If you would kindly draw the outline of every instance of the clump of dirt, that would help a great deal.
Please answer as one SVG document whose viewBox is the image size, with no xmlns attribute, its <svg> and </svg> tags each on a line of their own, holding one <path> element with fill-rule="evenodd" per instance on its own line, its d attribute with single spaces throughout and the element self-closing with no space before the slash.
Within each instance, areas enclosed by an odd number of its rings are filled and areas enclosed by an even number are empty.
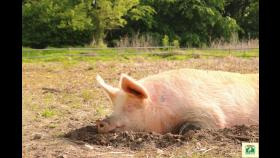
<svg viewBox="0 0 280 158">
<path fill-rule="evenodd" d="M 209 143 L 211 143 L 215 144 L 220 142 L 221 143 L 230 143 L 239 144 L 243 141 L 250 142 L 258 142 L 259 140 L 259 126 L 257 125 L 246 126 L 244 125 L 238 125 L 240 126 L 235 126 L 231 128 L 217 129 L 207 129 L 192 131 L 187 132 L 184 136 L 189 138 L 189 140 L 195 139 L 200 140 L 205 140 Z"/>
<path fill-rule="evenodd" d="M 80 144 L 91 144 L 104 146 L 123 147 L 127 147 L 133 150 L 138 150 L 147 145 L 151 146 L 151 145 L 157 148 L 166 148 L 170 146 L 180 146 L 188 142 L 199 140 L 203 140 L 209 143 L 220 145 L 231 143 L 235 144 L 239 144 L 243 141 L 250 142 L 258 142 L 259 138 L 259 126 L 256 125 L 252 126 L 248 126 L 242 125 L 240 126 L 235 126 L 231 128 L 219 129 L 193 129 L 189 130 L 181 135 L 177 134 L 168 133 L 163 135 L 155 133 L 147 132 L 136 132 L 128 131 L 113 133 L 102 134 L 98 134 L 96 126 L 88 126 L 77 129 L 66 134 L 65 137 L 71 140 Z"/>
</svg>

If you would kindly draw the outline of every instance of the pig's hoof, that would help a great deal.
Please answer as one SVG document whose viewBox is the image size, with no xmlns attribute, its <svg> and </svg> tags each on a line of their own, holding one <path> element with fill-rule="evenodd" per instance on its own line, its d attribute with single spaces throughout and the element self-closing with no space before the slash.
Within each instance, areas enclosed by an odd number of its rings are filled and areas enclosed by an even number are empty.
<svg viewBox="0 0 280 158">
<path fill-rule="evenodd" d="M 179 135 L 181 135 L 188 132 L 190 130 L 194 130 L 199 129 L 201 128 L 193 124 L 189 123 L 185 123 L 180 127 L 179 131 Z"/>
</svg>

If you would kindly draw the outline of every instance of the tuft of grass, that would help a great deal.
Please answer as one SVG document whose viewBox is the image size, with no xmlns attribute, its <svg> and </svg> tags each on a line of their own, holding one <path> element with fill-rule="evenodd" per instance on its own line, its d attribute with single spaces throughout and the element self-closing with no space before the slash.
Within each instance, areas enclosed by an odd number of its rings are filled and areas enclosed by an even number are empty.
<svg viewBox="0 0 280 158">
<path fill-rule="evenodd" d="M 53 124 L 49 124 L 47 127 L 52 129 L 57 127 L 57 126 Z"/>
<path fill-rule="evenodd" d="M 55 115 L 56 114 L 55 111 L 54 111 L 51 109 L 44 109 L 41 114 L 41 116 L 46 117 L 44 118 L 49 118 Z"/>
<path fill-rule="evenodd" d="M 93 94 L 92 91 L 87 90 L 83 90 L 81 96 L 85 102 L 86 102 L 92 99 L 93 98 Z"/>
<path fill-rule="evenodd" d="M 105 110 L 104 106 L 103 106 L 99 105 L 101 106 L 96 106 L 95 109 L 97 116 L 104 116 L 106 114 L 106 110 Z"/>
</svg>

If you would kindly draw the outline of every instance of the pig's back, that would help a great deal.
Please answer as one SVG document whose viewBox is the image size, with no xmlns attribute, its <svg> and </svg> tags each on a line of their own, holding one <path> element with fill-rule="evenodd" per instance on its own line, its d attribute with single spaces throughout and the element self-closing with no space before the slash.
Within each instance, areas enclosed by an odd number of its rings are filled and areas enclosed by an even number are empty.
<svg viewBox="0 0 280 158">
<path fill-rule="evenodd" d="M 197 85 L 207 85 L 209 86 L 219 84 L 220 86 L 222 85 L 226 86 L 227 85 L 237 84 L 242 85 L 251 85 L 258 86 L 259 79 L 259 75 L 257 74 L 244 74 L 228 72 L 220 71 L 201 70 L 195 69 L 180 69 L 176 70 L 173 70 L 164 72 L 144 78 L 140 80 L 139 81 L 143 84 L 149 86 L 147 85 L 160 84 L 164 84 L 168 85 L 173 88 L 179 88 L 179 89 L 185 86 L 189 86 L 186 84 L 191 82 L 194 86 Z"/>
<path fill-rule="evenodd" d="M 165 106 L 172 108 L 174 112 L 192 109 L 199 109 L 204 108 L 214 110 L 213 112 L 224 113 L 227 126 L 229 126 L 237 121 L 243 124 L 245 120 L 252 119 L 258 122 L 258 99 L 259 95 L 258 80 L 258 74 L 243 74 L 218 71 L 213 71 L 190 69 L 180 69 L 165 72 L 142 79 L 140 82 L 147 88 L 152 100 L 158 105 Z M 236 116 L 239 116 L 240 120 L 236 120 Z"/>
</svg>

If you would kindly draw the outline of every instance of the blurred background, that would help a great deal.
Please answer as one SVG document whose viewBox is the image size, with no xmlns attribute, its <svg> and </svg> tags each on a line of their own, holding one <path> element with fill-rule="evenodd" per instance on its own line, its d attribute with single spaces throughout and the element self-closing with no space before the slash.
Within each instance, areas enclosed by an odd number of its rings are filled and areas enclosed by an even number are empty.
<svg viewBox="0 0 280 158">
<path fill-rule="evenodd" d="M 188 47 L 197 47 L 201 48 L 208 47 L 221 47 L 227 43 L 234 45 L 241 42 L 245 45 L 251 40 L 250 44 L 255 43 L 254 47 L 258 45 L 259 29 L 259 0 L 22 0 L 22 41 L 23 47 L 37 48 L 56 47 L 96 47 L 100 48 L 109 47 L 140 47 L 163 46 Z"/>
</svg>

